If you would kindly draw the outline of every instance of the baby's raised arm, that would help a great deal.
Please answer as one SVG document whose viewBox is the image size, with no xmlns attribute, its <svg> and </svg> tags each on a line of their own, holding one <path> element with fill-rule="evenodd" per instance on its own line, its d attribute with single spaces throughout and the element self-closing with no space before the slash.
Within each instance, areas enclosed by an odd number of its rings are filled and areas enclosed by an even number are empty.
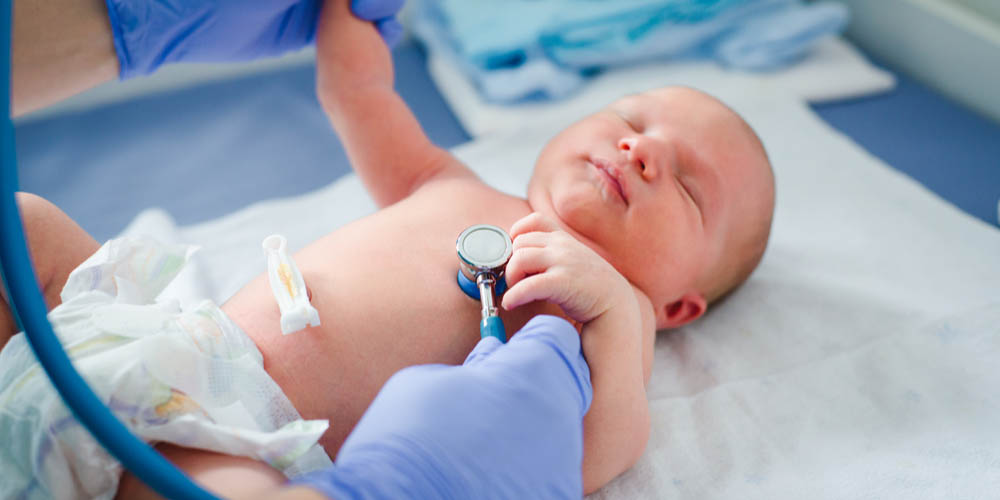
<svg viewBox="0 0 1000 500">
<path fill-rule="evenodd" d="M 389 51 L 373 25 L 351 14 L 347 0 L 326 0 L 317 29 L 317 92 L 319 100 L 346 148 L 351 163 L 368 190 L 380 207 L 390 205 L 407 196 L 429 180 L 455 175 L 474 175 L 447 151 L 437 147 L 429 140 L 406 104 L 393 88 L 393 68 Z"/>
<path fill-rule="evenodd" d="M 506 269 L 509 288 L 501 301 L 504 308 L 511 309 L 535 300 L 544 300 L 558 304 L 571 319 L 582 324 L 581 341 L 584 355 L 590 367 L 594 399 L 584 419 L 583 485 L 585 493 L 593 492 L 633 465 L 644 451 L 649 431 L 649 416 L 645 388 L 650 371 L 653 336 L 653 325 L 643 325 L 639 303 L 632 285 L 605 260 L 588 247 L 557 227 L 554 223 L 536 213 L 519 220 L 511 229 L 514 251 Z"/>
</svg>

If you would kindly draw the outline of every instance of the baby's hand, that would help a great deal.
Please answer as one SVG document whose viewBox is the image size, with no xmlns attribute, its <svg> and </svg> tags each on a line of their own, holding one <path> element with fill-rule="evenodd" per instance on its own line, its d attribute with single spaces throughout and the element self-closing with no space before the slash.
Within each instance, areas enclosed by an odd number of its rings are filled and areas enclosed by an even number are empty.
<svg viewBox="0 0 1000 500">
<path fill-rule="evenodd" d="M 633 299 L 631 285 L 615 268 L 594 251 L 558 227 L 553 221 L 536 212 L 521 219 L 512 226 L 513 252 L 506 269 L 506 280 L 509 287 L 502 299 L 502 305 L 507 311 L 536 300 L 544 300 L 558 304 L 570 318 L 581 323 L 588 323 L 617 305 Z"/>
</svg>

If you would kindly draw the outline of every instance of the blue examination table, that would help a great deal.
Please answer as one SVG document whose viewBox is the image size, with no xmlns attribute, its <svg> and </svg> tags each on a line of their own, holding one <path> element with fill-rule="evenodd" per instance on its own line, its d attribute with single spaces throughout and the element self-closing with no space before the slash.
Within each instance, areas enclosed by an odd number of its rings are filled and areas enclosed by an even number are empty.
<svg viewBox="0 0 1000 500">
<path fill-rule="evenodd" d="M 301 194 L 327 184 L 350 171 L 346 156 L 315 100 L 313 66 L 301 66 L 154 95 L 90 110 L 19 123 L 16 130 L 21 188 L 52 200 L 100 241 L 116 235 L 142 208 L 162 206 L 182 225 L 217 218 L 259 200 Z M 897 89 L 878 96 L 813 106 L 818 115 L 874 154 L 965 211 L 997 226 L 997 202 L 1000 197 L 1000 125 L 955 103 L 899 72 Z M 397 86 L 435 143 L 448 148 L 470 140 L 430 80 L 421 48 L 408 41 L 395 50 Z"/>
</svg>

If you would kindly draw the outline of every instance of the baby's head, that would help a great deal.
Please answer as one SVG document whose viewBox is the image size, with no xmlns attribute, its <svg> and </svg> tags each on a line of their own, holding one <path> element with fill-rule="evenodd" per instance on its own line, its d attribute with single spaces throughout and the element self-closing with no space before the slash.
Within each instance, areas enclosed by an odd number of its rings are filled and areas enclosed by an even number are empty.
<svg viewBox="0 0 1000 500">
<path fill-rule="evenodd" d="M 562 227 L 599 253 L 648 296 L 654 308 L 657 329 L 680 326 L 701 316 L 709 304 L 743 282 L 760 261 L 768 240 L 774 203 L 774 179 L 766 153 L 756 134 L 742 118 L 719 101 L 704 93 L 684 87 L 668 87 L 622 98 L 600 111 L 575 123 L 550 140 L 538 158 L 527 192 L 531 207 L 556 219 Z"/>
</svg>

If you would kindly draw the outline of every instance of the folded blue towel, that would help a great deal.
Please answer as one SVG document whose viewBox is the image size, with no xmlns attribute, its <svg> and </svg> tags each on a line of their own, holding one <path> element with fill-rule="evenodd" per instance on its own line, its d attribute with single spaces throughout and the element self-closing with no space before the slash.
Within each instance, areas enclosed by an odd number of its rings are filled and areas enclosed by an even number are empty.
<svg viewBox="0 0 1000 500">
<path fill-rule="evenodd" d="M 775 69 L 789 64 L 804 56 L 816 41 L 828 35 L 841 32 L 847 25 L 848 13 L 845 5 L 833 3 L 817 3 L 806 7 L 798 6 L 777 10 L 767 15 L 757 16 L 749 19 L 715 45 L 714 52 L 716 59 L 732 67 L 757 71 Z"/>
<path fill-rule="evenodd" d="M 695 23 L 710 18 L 727 7 L 746 0 L 617 0 L 611 1 L 577 0 L 433 0 L 421 4 L 438 11 L 460 55 L 477 65 L 486 68 L 505 67 L 522 59 L 526 52 L 534 48 L 583 48 L 595 46 L 627 46 L 658 26 L 668 23 Z"/>
<path fill-rule="evenodd" d="M 846 24 L 848 10 L 840 4 L 803 4 L 798 0 L 456 0 L 422 0 L 414 3 L 413 27 L 416 36 L 435 50 L 452 58 L 475 83 L 488 100 L 508 102 L 531 98 L 557 98 L 569 94 L 585 81 L 585 75 L 601 68 L 644 61 L 672 58 L 711 58 L 738 69 L 765 70 L 788 64 L 805 54 L 820 37 L 841 31 Z"/>
</svg>

